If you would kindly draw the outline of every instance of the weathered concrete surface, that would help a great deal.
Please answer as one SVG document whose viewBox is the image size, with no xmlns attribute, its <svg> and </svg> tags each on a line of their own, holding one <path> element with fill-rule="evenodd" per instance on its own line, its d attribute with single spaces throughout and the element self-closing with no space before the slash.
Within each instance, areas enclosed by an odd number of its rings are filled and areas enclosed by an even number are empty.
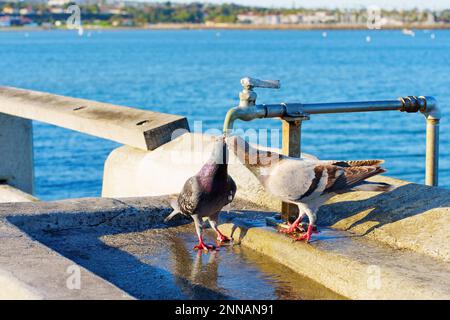
<svg viewBox="0 0 450 320">
<path fill-rule="evenodd" d="M 1 157 L 0 164 L 0 184 L 8 184 L 28 193 L 33 194 L 34 171 L 33 164 L 33 142 L 32 121 L 0 113 L 0 153 Z"/>
<path fill-rule="evenodd" d="M 411 183 L 382 176 L 371 179 L 373 181 L 379 181 L 391 183 L 398 186 L 396 190 L 383 194 L 371 192 L 357 192 L 340 195 L 333 198 L 319 211 L 318 220 L 319 225 L 330 226 L 335 229 L 348 231 L 353 234 L 379 241 L 397 249 L 407 249 L 425 254 L 434 258 L 448 262 L 450 261 L 450 190 Z"/>
<path fill-rule="evenodd" d="M 5 184 L 0 184 L 0 203 L 9 202 L 33 202 L 40 201 L 35 197 L 31 195 L 13 187 Z"/>
<path fill-rule="evenodd" d="M 0 274 L 7 279 L 8 287 L 15 283 L 14 291 L 18 297 L 27 298 L 89 299 L 94 298 L 130 298 L 124 292 L 86 268 L 82 268 L 82 290 L 71 290 L 67 288 L 68 268 L 76 264 L 38 241 L 37 234 L 54 238 L 63 235 L 65 231 L 72 230 L 93 239 L 88 230 L 103 228 L 109 235 L 104 241 L 120 248 L 127 237 L 113 235 L 136 230 L 140 231 L 160 225 L 164 217 L 171 211 L 166 197 L 117 199 L 99 198 L 78 199 L 50 202 L 6 203 L 0 205 Z M 238 200 L 230 213 L 221 213 L 225 224 L 220 226 L 221 230 L 235 239 L 235 243 L 246 246 L 270 257 L 280 263 L 346 297 L 357 299 L 450 299 L 450 264 L 408 250 L 398 250 L 347 232 L 324 228 L 311 244 L 294 243 L 286 236 L 275 232 L 273 228 L 265 227 L 265 219 L 274 212 L 248 210 L 244 209 L 252 206 Z M 75 247 L 63 246 L 70 256 L 76 256 L 80 259 L 88 259 Z M 131 245 L 136 245 L 141 241 L 149 241 L 140 234 L 129 234 L 138 238 L 125 241 Z"/>
<path fill-rule="evenodd" d="M 46 93 L 7 87 L 0 87 L 0 112 L 22 118 L 40 121 L 89 134 L 99 137 L 112 140 L 144 150 L 152 150 L 171 140 L 173 132 L 178 129 L 189 130 L 187 119 L 178 115 L 167 114 L 120 106 L 88 100 L 67 97 Z"/>
<path fill-rule="evenodd" d="M 193 248 L 197 243 L 194 225 L 190 223 L 153 224 L 146 228 L 136 229 L 108 227 L 74 227 L 46 233 L 37 231 L 30 233 L 42 243 L 120 288 L 137 299 L 211 299 L 343 299 L 340 295 L 274 261 L 268 257 L 242 246 L 225 245 L 219 251 L 199 255 Z M 205 242 L 214 243 L 215 235 L 211 229 L 204 232 Z M 244 287 L 241 281 L 245 281 Z"/>
<path fill-rule="evenodd" d="M 38 292 L 24 283 L 20 281 L 15 277 L 11 273 L 0 270 L 0 300 L 38 300 L 42 299 Z"/>
<path fill-rule="evenodd" d="M 162 224 L 163 219 L 170 211 L 166 198 L 136 198 L 124 199 L 90 198 L 52 202 L 0 204 L 0 244 L 6 249 L 0 251 L 0 286 L 0 298 L 29 299 L 44 299 L 53 298 L 62 299 L 123 298 L 122 292 L 113 287 L 110 295 L 100 288 L 113 284 L 133 297 L 145 299 L 220 299 L 250 298 L 287 299 L 342 299 L 343 297 L 313 281 L 293 272 L 269 258 L 239 246 L 222 247 L 217 254 L 204 255 L 203 261 L 192 248 L 196 240 L 193 224 L 184 224 L 186 219 L 179 217 L 169 225 Z M 82 271 L 79 290 L 69 290 L 66 283 L 71 275 L 67 270 L 78 266 Z M 210 230 L 204 234 L 206 241 L 212 241 L 216 235 Z M 245 278 L 249 286 L 243 287 L 235 280 L 239 276 Z M 176 221 L 183 222 L 181 226 Z"/>
<path fill-rule="evenodd" d="M 244 211 L 245 215 L 228 217 L 231 222 L 220 226 L 221 231 L 243 245 L 267 255 L 295 271 L 319 282 L 336 292 L 352 299 L 450 299 L 450 267 L 448 263 L 438 261 L 421 254 L 408 251 L 395 250 L 347 233 L 330 229 L 325 229 L 309 244 L 301 242 L 294 242 L 286 236 L 276 232 L 273 228 L 263 227 L 263 218 L 253 214 L 252 219 L 247 218 L 252 214 Z"/>
<path fill-rule="evenodd" d="M 84 199 L 50 202 L 6 203 L 0 204 L 0 282 L 8 286 L 8 291 L 0 289 L 0 297 L 55 299 L 128 299 L 133 298 L 115 286 L 32 238 L 29 233 L 36 231 L 50 232 L 67 228 L 96 226 L 115 227 L 115 226 L 136 228 L 140 226 L 146 226 L 161 220 L 169 211 L 167 202 L 162 199 L 154 199 L 150 201 L 141 198 L 131 202 L 112 199 L 98 198 L 100 199 Z M 80 290 L 68 288 L 67 283 L 74 271 L 70 268 L 79 268 L 81 275 Z"/>
<path fill-rule="evenodd" d="M 0 288 L 0 297 L 7 299 L 104 299 L 130 299 L 128 295 L 119 289 L 90 272 L 33 239 L 13 225 L 3 219 L 0 223 L 0 237 L 1 241 L 0 260 L 0 272 L 3 282 L 8 289 Z M 76 271 L 80 273 L 80 290 L 75 286 L 68 286 L 72 281 Z"/>
<path fill-rule="evenodd" d="M 415 184 L 382 176 L 371 178 L 372 181 L 383 181 L 399 186 L 396 190 L 385 194 L 374 192 L 356 192 L 339 195 L 330 200 L 329 204 L 321 208 L 318 214 L 318 225 L 328 226 L 378 241 L 398 249 L 410 249 L 448 262 L 450 258 L 450 190 Z M 178 193 L 186 179 L 197 172 L 212 150 L 212 137 L 200 134 L 186 134 L 151 152 L 145 152 L 128 147 L 121 147 L 113 151 L 106 161 L 105 166 L 102 195 L 108 197 L 154 196 L 166 194 Z M 261 207 L 276 211 L 280 211 L 280 201 L 268 195 L 258 181 L 232 154 L 230 160 L 230 172 L 238 186 L 237 197 Z"/>
</svg>

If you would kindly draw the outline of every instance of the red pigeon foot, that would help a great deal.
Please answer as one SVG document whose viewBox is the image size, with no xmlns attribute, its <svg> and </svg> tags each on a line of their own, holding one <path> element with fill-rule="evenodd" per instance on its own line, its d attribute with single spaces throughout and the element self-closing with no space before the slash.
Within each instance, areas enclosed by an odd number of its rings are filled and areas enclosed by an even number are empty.
<svg viewBox="0 0 450 320">
<path fill-rule="evenodd" d="M 200 241 L 198 245 L 194 246 L 194 249 L 197 250 L 201 250 L 208 251 L 216 249 L 214 248 L 216 247 L 212 245 L 208 245 L 206 244 L 202 241 Z"/>
<path fill-rule="evenodd" d="M 308 243 L 310 242 L 311 235 L 314 233 L 316 234 L 318 233 L 317 228 L 311 225 L 309 225 L 307 230 L 306 234 L 303 235 L 295 239 L 295 241 L 301 241 L 305 240 L 307 244 Z"/>
</svg>

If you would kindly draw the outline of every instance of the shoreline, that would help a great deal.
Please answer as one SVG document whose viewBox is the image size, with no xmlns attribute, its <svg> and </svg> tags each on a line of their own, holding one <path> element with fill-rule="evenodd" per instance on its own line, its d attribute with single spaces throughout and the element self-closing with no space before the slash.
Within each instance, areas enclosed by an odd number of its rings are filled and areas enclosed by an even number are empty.
<svg viewBox="0 0 450 320">
<path fill-rule="evenodd" d="M 323 31 L 330 30 L 350 30 L 359 31 L 363 30 L 370 31 L 397 30 L 409 29 L 416 30 L 446 30 L 450 29 L 450 24 L 434 25 L 403 25 L 399 26 L 395 25 L 388 25 L 384 26 L 380 29 L 369 29 L 363 25 L 293 25 L 289 24 L 271 25 L 257 25 L 235 24 L 223 24 L 219 23 L 215 24 L 189 24 L 166 23 L 162 24 L 157 24 L 140 27 L 103 27 L 92 25 L 87 25 L 83 26 L 84 30 L 118 31 L 129 30 L 247 30 L 251 31 L 260 30 L 283 30 L 287 31 L 292 30 L 306 31 L 323 30 Z M 49 31 L 60 30 L 75 31 L 72 29 L 68 29 L 64 27 L 55 28 L 37 27 L 5 27 L 0 29 L 0 31 Z"/>
</svg>

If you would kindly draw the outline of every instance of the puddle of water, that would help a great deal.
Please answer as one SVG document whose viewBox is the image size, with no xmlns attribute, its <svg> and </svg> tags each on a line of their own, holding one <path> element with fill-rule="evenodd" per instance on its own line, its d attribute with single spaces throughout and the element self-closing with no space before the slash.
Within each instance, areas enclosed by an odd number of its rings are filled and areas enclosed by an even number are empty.
<svg viewBox="0 0 450 320">
<path fill-rule="evenodd" d="M 44 235 L 39 240 L 88 269 L 111 282 L 136 298 L 145 299 L 342 299 L 342 297 L 317 283 L 296 273 L 265 256 L 244 247 L 227 245 L 216 252 L 200 254 L 192 249 L 196 242 L 196 236 L 192 224 L 175 227 L 151 229 L 137 232 L 111 234 L 111 230 L 104 232 L 100 229 L 66 230 Z M 204 238 L 212 244 L 214 241 L 214 235 L 209 229 Z"/>
</svg>

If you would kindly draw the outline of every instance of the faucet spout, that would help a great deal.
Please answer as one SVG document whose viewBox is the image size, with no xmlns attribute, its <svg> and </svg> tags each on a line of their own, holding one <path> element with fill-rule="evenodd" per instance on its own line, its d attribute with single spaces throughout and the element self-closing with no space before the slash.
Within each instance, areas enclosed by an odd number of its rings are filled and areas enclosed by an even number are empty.
<svg viewBox="0 0 450 320">
<path fill-rule="evenodd" d="M 264 106 L 258 105 L 253 105 L 245 107 L 236 107 L 229 109 L 225 117 L 223 129 L 224 135 L 228 135 L 233 128 L 234 125 L 234 121 L 238 119 L 244 121 L 250 121 L 256 119 L 265 118 L 267 115 L 267 108 Z"/>
</svg>

